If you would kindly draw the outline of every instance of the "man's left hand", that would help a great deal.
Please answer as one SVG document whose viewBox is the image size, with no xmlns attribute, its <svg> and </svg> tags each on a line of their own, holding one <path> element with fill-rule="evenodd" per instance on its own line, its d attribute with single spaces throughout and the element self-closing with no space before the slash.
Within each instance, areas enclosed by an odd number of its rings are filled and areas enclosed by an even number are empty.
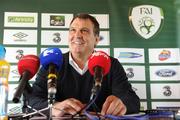
<svg viewBox="0 0 180 120">
<path fill-rule="evenodd" d="M 102 107 L 101 114 L 104 115 L 108 114 L 117 116 L 121 116 L 125 114 L 127 110 L 126 106 L 124 104 L 121 100 L 121 99 L 113 95 L 109 95 L 111 96 L 108 96 Z"/>
</svg>

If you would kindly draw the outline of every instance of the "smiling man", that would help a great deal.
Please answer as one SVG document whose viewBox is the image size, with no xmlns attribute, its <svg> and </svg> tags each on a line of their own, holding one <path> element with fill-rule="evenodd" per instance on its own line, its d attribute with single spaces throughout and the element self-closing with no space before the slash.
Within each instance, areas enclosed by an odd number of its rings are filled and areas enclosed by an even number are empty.
<svg viewBox="0 0 180 120">
<path fill-rule="evenodd" d="M 82 110 L 85 105 L 89 102 L 91 94 L 91 90 L 93 86 L 94 82 L 93 75 L 91 75 L 88 69 L 88 59 L 95 50 L 94 48 L 98 43 L 100 38 L 99 35 L 100 30 L 99 25 L 96 19 L 92 16 L 88 14 L 79 14 L 74 17 L 70 24 L 68 42 L 69 40 L 69 52 L 63 54 L 63 62 L 62 69 L 58 72 L 57 85 L 57 92 L 55 98 L 56 102 L 53 105 L 52 112 L 53 116 L 62 116 L 65 114 L 69 114 L 73 115 Z M 132 89 L 131 85 L 128 81 L 126 74 L 122 66 L 116 58 L 110 57 L 111 65 L 109 73 L 103 77 L 102 85 L 101 90 L 95 102 L 95 103 L 99 109 L 99 112 L 103 115 L 109 114 L 111 115 L 120 116 L 126 114 L 135 113 L 139 113 L 140 103 L 139 97 L 136 94 Z M 47 91 L 47 75 L 47 71 L 41 68 L 37 75 L 36 80 L 33 85 L 33 93 L 32 95 L 33 99 L 30 99 L 30 105 L 36 109 L 40 109 L 44 108 L 48 106 Z"/>
</svg>

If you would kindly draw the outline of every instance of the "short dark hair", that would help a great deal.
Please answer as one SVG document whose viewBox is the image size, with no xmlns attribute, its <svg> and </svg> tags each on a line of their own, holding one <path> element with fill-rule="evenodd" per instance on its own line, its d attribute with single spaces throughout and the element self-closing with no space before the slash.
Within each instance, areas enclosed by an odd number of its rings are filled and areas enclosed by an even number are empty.
<svg viewBox="0 0 180 120">
<path fill-rule="evenodd" d="M 92 16 L 88 14 L 82 13 L 81 14 L 77 14 L 72 20 L 70 23 L 70 25 L 71 25 L 73 21 L 77 18 L 82 19 L 89 19 L 94 25 L 94 34 L 99 36 L 100 28 L 99 29 L 99 24 L 95 17 Z"/>
</svg>

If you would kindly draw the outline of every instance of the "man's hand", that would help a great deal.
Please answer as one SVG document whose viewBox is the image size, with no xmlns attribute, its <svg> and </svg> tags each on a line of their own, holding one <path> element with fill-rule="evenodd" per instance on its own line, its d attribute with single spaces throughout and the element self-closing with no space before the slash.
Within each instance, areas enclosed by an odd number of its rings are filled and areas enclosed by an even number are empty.
<svg viewBox="0 0 180 120">
<path fill-rule="evenodd" d="M 119 98 L 115 96 L 111 95 L 112 96 L 108 96 L 105 102 L 102 107 L 101 114 L 104 115 L 109 114 L 113 115 L 118 116 L 124 115 L 126 113 L 127 109 L 126 107 L 120 99 L 121 98 Z"/>
<path fill-rule="evenodd" d="M 79 100 L 72 98 L 68 98 L 70 99 L 67 99 L 61 102 L 57 102 L 53 105 L 52 114 L 52 115 L 57 117 L 58 116 L 63 116 L 65 114 L 69 114 L 73 115 L 80 111 L 84 106 Z"/>
</svg>

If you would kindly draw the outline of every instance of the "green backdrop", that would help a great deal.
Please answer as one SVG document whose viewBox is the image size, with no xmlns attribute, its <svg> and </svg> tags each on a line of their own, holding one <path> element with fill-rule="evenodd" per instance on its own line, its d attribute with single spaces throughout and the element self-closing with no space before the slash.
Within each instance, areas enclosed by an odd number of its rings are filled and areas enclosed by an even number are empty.
<svg viewBox="0 0 180 120">
<path fill-rule="evenodd" d="M 3 30 L 5 29 L 4 24 L 4 12 L 38 12 L 38 34 L 42 33 L 41 32 L 40 22 L 41 22 L 40 13 L 66 13 L 75 14 L 79 13 L 102 14 L 109 14 L 110 29 L 110 46 L 105 47 L 110 48 L 110 52 L 113 57 L 113 48 L 144 48 L 145 52 L 145 63 L 144 63 L 146 71 L 146 81 L 145 81 L 147 89 L 147 99 L 141 101 L 147 101 L 149 110 L 151 107 L 151 101 L 167 101 L 165 100 L 152 100 L 150 93 L 150 85 L 151 83 L 149 75 L 149 71 L 148 48 L 179 48 L 180 44 L 180 4 L 180 0 L 0 0 L 0 43 L 3 44 Z M 145 5 L 143 4 L 153 5 L 157 6 L 163 9 L 164 15 L 163 25 L 161 29 L 157 35 L 147 40 L 142 38 L 135 33 L 130 25 L 128 18 L 129 13 L 129 9 L 135 6 L 140 5 Z M 4 45 L 7 47 L 20 47 L 24 46 L 29 47 L 38 47 L 38 53 L 40 53 L 40 35 L 38 35 L 38 45 Z M 145 82 L 132 81 L 135 83 L 143 83 Z M 173 100 L 167 100 L 170 101 L 179 101 L 179 99 Z M 179 81 L 175 81 L 174 83 L 179 83 Z M 48 47 L 47 45 L 42 47 Z M 60 46 L 63 47 L 68 47 L 66 46 Z M 130 66 L 131 64 L 126 63 Z"/>
</svg>

